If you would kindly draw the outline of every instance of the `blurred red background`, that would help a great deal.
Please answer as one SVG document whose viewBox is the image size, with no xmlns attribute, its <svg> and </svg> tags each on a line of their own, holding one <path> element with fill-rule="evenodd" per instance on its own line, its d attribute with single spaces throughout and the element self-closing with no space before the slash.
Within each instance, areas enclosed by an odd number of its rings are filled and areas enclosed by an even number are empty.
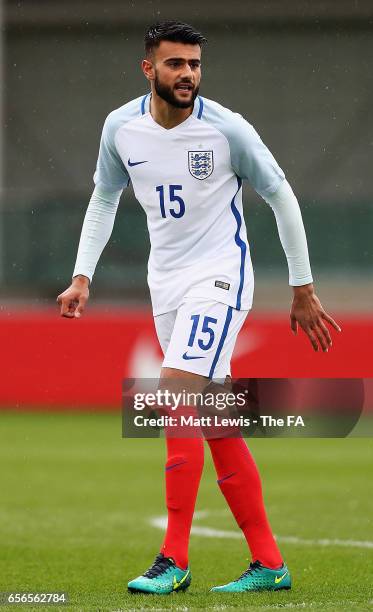
<svg viewBox="0 0 373 612">
<path fill-rule="evenodd" d="M 112 409 L 121 407 L 121 380 L 126 377 L 158 378 L 162 359 L 150 310 L 145 308 L 114 310 L 111 306 L 110 311 L 92 309 L 80 320 L 61 319 L 54 309 L 33 311 L 15 310 L 3 311 L 0 317 L 0 345 L 2 349 L 0 391 L 0 403 L 1 407 L 31 408 L 36 407 L 55 408 L 64 407 Z M 314 353 L 308 340 L 302 332 L 295 338 L 290 330 L 287 314 L 249 315 L 237 342 L 232 367 L 233 377 L 299 378 L 373 378 L 373 348 L 368 339 L 373 337 L 373 318 L 366 315 L 344 314 L 336 317 L 343 329 L 342 333 L 333 332 L 333 348 L 327 353 Z"/>
</svg>

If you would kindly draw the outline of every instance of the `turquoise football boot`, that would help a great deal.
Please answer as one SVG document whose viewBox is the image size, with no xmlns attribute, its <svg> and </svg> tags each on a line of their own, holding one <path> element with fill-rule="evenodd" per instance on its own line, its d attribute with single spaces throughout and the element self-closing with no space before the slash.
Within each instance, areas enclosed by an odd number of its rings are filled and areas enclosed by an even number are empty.
<svg viewBox="0 0 373 612">
<path fill-rule="evenodd" d="M 185 591 L 189 586 L 191 582 L 191 573 L 189 567 L 185 570 L 179 568 L 171 557 L 165 557 L 163 553 L 159 553 L 156 558 L 152 566 L 142 575 L 133 580 L 128 583 L 128 591 L 132 593 L 153 594 L 168 594 L 179 591 Z"/>
<path fill-rule="evenodd" d="M 249 567 L 238 579 L 222 586 L 213 587 L 210 592 L 229 593 L 240 593 L 252 591 L 274 591 L 286 589 L 291 589 L 291 577 L 287 567 L 284 563 L 280 569 L 271 569 L 263 566 L 259 561 L 254 561 Z"/>
</svg>

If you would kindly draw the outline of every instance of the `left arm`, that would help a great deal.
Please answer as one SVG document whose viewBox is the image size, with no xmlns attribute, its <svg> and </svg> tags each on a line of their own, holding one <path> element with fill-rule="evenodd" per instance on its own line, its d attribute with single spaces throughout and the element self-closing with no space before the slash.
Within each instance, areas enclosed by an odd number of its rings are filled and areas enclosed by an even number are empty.
<svg viewBox="0 0 373 612">
<path fill-rule="evenodd" d="M 294 294 L 290 317 L 292 330 L 296 335 L 299 324 L 308 337 L 315 351 L 320 347 L 326 352 L 331 344 L 331 337 L 325 322 L 330 324 L 336 331 L 341 331 L 340 327 L 324 310 L 314 291 L 305 232 L 298 202 L 284 174 L 271 153 L 252 126 L 238 114 L 232 113 L 227 116 L 225 134 L 229 142 L 232 167 L 235 173 L 243 179 L 247 179 L 255 190 L 273 209 L 276 219 L 280 240 L 286 255 L 289 269 L 289 282 L 293 287 Z"/>
<path fill-rule="evenodd" d="M 293 288 L 294 293 L 290 316 L 291 328 L 294 334 L 297 334 L 299 324 L 308 337 L 315 351 L 319 350 L 319 345 L 325 353 L 332 344 L 329 331 L 325 323 L 329 323 L 336 331 L 342 331 L 337 323 L 326 313 L 314 291 L 313 282 L 309 260 L 306 236 L 298 201 L 289 184 L 285 178 L 280 185 L 276 192 L 264 198 L 271 207 L 275 216 L 281 243 L 287 259 L 289 271 L 289 283 Z"/>
</svg>

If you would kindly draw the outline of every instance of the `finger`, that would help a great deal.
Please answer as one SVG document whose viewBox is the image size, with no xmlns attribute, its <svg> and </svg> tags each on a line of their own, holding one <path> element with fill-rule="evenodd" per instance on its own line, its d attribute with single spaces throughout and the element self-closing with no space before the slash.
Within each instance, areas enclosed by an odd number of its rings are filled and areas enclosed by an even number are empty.
<svg viewBox="0 0 373 612">
<path fill-rule="evenodd" d="M 297 335 L 298 329 L 298 325 L 297 321 L 295 317 L 291 316 L 290 319 L 291 319 L 290 324 L 292 331 L 295 334 L 293 335 Z"/>
<path fill-rule="evenodd" d="M 323 351 L 323 352 L 327 352 L 328 350 L 328 345 L 326 339 L 323 334 L 321 330 L 316 327 L 314 329 L 314 333 L 316 336 Z"/>
<path fill-rule="evenodd" d="M 62 298 L 61 303 L 61 307 L 60 312 L 61 316 L 73 316 L 73 313 L 75 309 L 75 305 L 73 300 L 66 298 Z"/>
<path fill-rule="evenodd" d="M 61 294 L 57 296 L 56 302 L 59 304 L 61 303 L 62 298 Z"/>
<path fill-rule="evenodd" d="M 80 296 L 79 300 L 78 305 L 75 310 L 75 314 L 74 312 L 76 318 L 80 318 L 80 317 L 84 310 L 87 299 L 85 296 Z"/>
<path fill-rule="evenodd" d="M 315 352 L 318 352 L 318 343 L 312 330 L 310 329 L 306 329 L 305 331 L 308 337 Z"/>
<path fill-rule="evenodd" d="M 342 331 L 339 325 L 335 322 L 333 318 L 325 312 L 322 312 L 321 314 L 322 318 L 326 320 L 333 328 L 340 332 Z"/>
<path fill-rule="evenodd" d="M 61 307 L 60 308 L 60 312 L 61 316 L 63 316 L 69 312 L 69 300 L 68 300 L 62 298 L 59 303 L 60 303 Z"/>
<path fill-rule="evenodd" d="M 324 336 L 327 342 L 328 346 L 332 347 L 332 340 L 328 329 L 321 320 L 320 320 L 318 324 L 320 329 L 321 329 Z"/>
</svg>

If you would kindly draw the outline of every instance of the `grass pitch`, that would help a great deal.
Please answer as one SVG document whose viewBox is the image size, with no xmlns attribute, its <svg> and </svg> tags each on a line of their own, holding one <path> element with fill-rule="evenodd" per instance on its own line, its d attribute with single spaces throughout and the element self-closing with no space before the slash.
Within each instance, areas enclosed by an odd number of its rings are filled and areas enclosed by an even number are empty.
<svg viewBox="0 0 373 612">
<path fill-rule="evenodd" d="M 191 535 L 190 557 L 193 579 L 188 592 L 168 596 L 127 595 L 126 582 L 141 573 L 152 563 L 162 541 L 162 532 L 150 524 L 151 519 L 165 514 L 163 484 L 164 449 L 162 440 L 122 440 L 120 414 L 40 413 L 27 414 L 3 412 L 0 416 L 0 492 L 0 592 L 48 592 L 67 591 L 70 604 L 63 606 L 22 606 L 29 610 L 117 611 L 121 610 L 170 609 L 184 611 L 208 608 L 215 610 L 244 609 L 252 611 L 288 608 L 319 610 L 373 610 L 373 441 L 369 439 L 315 440 L 257 439 L 249 442 L 262 474 L 266 502 L 270 519 L 293 577 L 294 588 L 289 592 L 236 595 L 208 594 L 209 587 L 235 579 L 249 565 L 248 551 L 218 489 L 209 453 L 206 447 L 206 465 L 197 505 L 195 526 L 214 528 L 215 536 Z M 233 532 L 223 539 L 219 535 L 220 530 Z M 1 606 L 1 610 L 14 610 L 16 606 Z"/>
</svg>

